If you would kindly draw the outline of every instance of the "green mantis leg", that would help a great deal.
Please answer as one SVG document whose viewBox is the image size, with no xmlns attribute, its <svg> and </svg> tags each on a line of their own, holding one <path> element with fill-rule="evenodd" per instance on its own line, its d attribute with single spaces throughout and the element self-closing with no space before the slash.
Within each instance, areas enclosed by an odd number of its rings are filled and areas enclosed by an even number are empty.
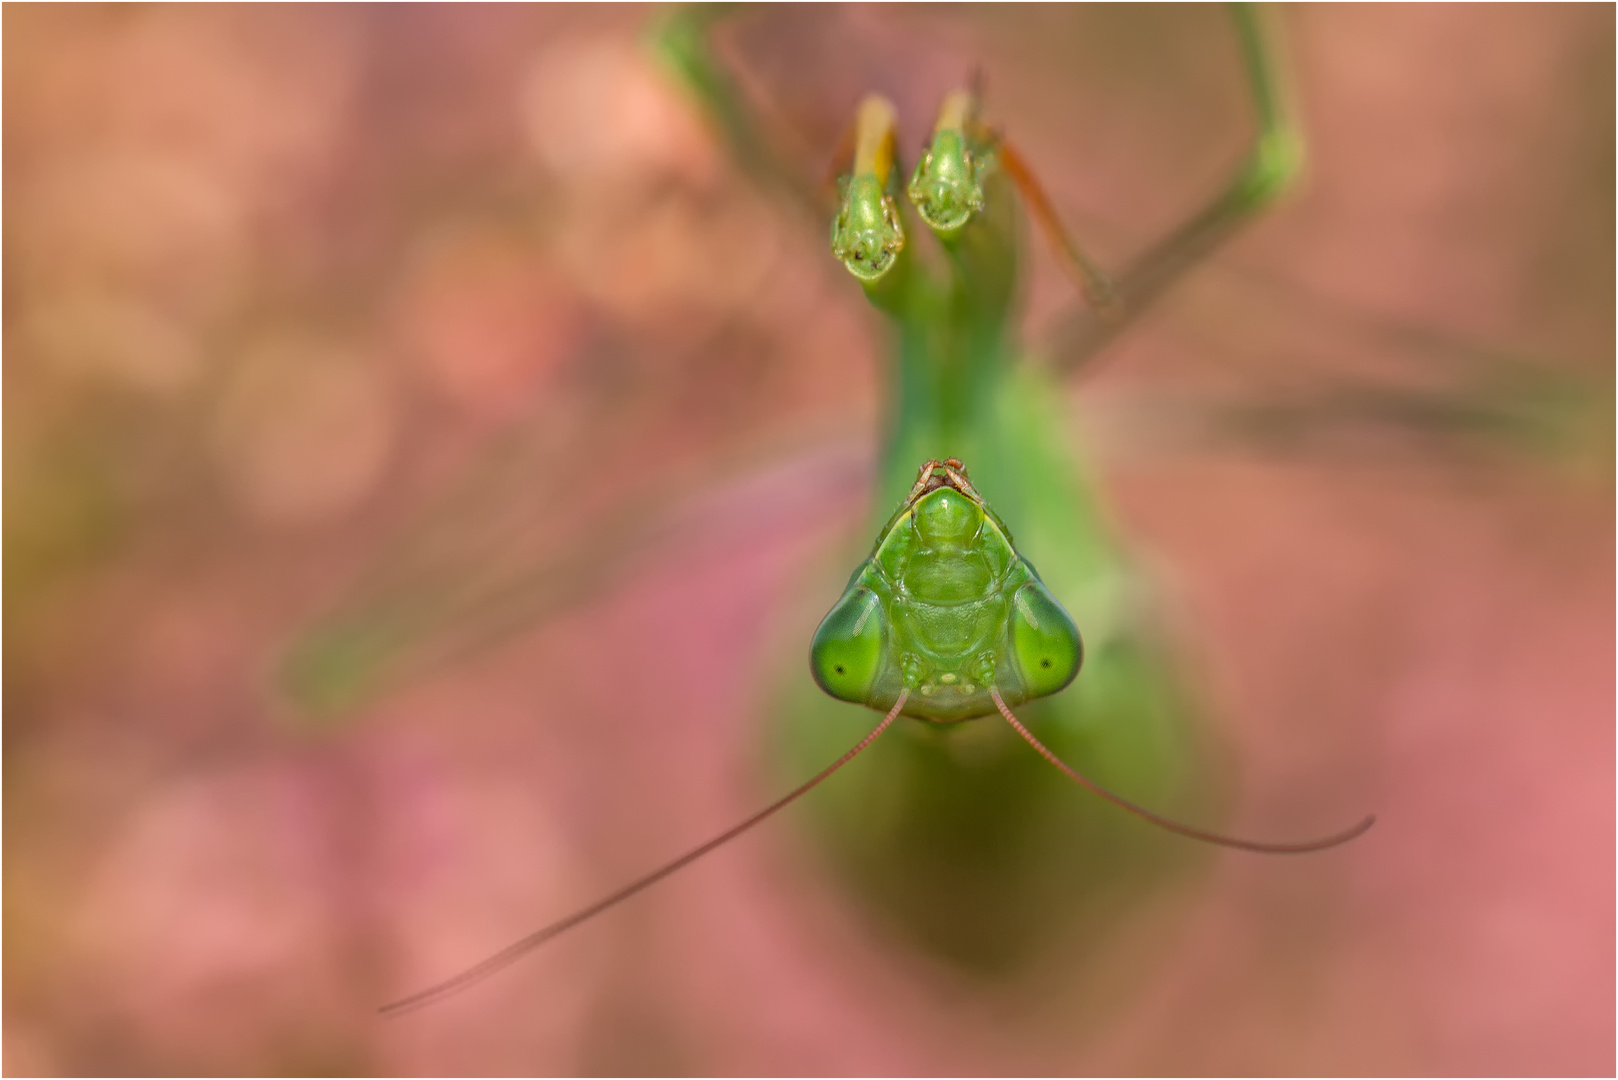
<svg viewBox="0 0 1618 1080">
<path fill-rule="evenodd" d="M 805 181 L 807 173 L 786 160 L 777 144 L 768 135 L 766 126 L 749 109 L 742 94 L 713 52 L 711 28 L 737 11 L 733 5 L 697 4 L 676 8 L 654 28 L 650 40 L 658 57 L 715 125 L 717 132 L 739 164 L 752 175 L 774 189 L 783 192 L 810 214 L 819 215 L 824 208 L 822 194 Z"/>
<path fill-rule="evenodd" d="M 1115 295 L 1131 319 L 1106 318 L 1093 311 L 1079 311 L 1057 329 L 1050 352 L 1055 370 L 1066 375 L 1083 365 L 1193 267 L 1215 251 L 1293 186 L 1304 160 L 1304 138 L 1292 119 L 1291 97 L 1269 23 L 1271 13 L 1246 2 L 1231 5 L 1247 85 L 1259 128 L 1253 144 L 1228 184 L 1207 204 L 1126 268 L 1116 279 Z"/>
</svg>

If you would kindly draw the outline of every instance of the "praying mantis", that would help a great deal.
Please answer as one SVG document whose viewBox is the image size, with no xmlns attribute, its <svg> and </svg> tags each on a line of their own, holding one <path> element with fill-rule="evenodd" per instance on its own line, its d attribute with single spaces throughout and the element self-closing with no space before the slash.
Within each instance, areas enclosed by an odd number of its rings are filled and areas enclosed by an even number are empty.
<svg viewBox="0 0 1618 1080">
<path fill-rule="evenodd" d="M 1242 10 L 1235 18 L 1259 121 L 1258 139 L 1229 185 L 1185 224 L 1107 283 L 1080 254 L 1062 259 L 1095 303 L 1062 323 L 1049 369 L 1018 361 L 1015 321 L 1019 245 L 1017 203 L 1046 225 L 1050 209 L 1034 187 L 1012 194 L 1021 159 L 999 145 L 1001 167 L 985 184 L 980 230 L 931 265 L 918 262 L 920 233 L 913 229 L 882 274 L 862 282 L 896 340 L 895 406 L 885 427 L 874 499 L 878 526 L 915 482 L 917 462 L 960 460 L 1054 597 L 1073 608 L 1087 640 L 1087 670 L 1065 693 L 1037 700 L 1023 711 L 1028 728 L 1046 733 L 1056 755 L 1139 802 L 1217 821 L 1222 799 L 1192 767 L 1210 733 L 1163 647 L 1129 616 L 1135 579 L 1066 445 L 1053 393 L 1058 373 L 1084 363 L 1185 272 L 1286 189 L 1299 149 L 1258 16 Z M 1081 867 L 1087 881 L 1127 882 L 1126 896 L 1146 893 L 1178 860 L 1125 821 L 1102 818 L 1065 786 L 1068 781 L 1013 740 L 980 746 L 976 732 L 939 731 L 913 724 L 909 735 L 868 744 L 865 785 L 827 785 L 813 807 L 843 875 L 872 908 L 928 950 L 980 968 L 1013 964 L 1058 923 L 1096 912 L 1071 901 L 1086 892 L 1053 858 Z M 707 47 L 705 17 L 698 13 L 668 26 L 659 42 L 665 58 L 707 106 L 738 157 L 768 182 L 803 187 L 802 179 L 779 167 Z M 870 711 L 827 698 L 804 680 L 800 658 L 788 688 L 761 710 L 774 718 L 767 737 L 800 777 L 869 732 Z M 935 133 L 964 128 L 976 103 L 969 89 L 947 101 Z M 880 123 L 871 123 L 866 157 L 880 157 Z M 1008 897 L 1023 900 L 1013 921 L 994 905 Z M 870 812 L 872 785 L 885 788 L 883 813 Z M 986 876 L 997 879 L 982 895 L 971 892 Z M 1117 896 L 1093 901 L 1105 916 Z M 872 254 L 845 247 L 859 264 Z M 1057 245 L 1076 251 L 1059 231 Z"/>
<path fill-rule="evenodd" d="M 873 744 L 900 718 L 946 727 L 995 712 L 1057 771 L 1140 818 L 1193 839 L 1269 853 L 1299 853 L 1337 846 L 1364 834 L 1375 818 L 1321 839 L 1287 845 L 1241 840 L 1178 823 L 1108 790 L 1084 774 L 1093 771 L 1160 796 L 1171 792 L 1192 727 L 1164 659 L 1118 623 L 1104 592 L 1127 573 L 1061 445 L 1061 426 L 1049 409 L 1049 375 L 1018 363 L 1019 198 L 1053 240 L 1067 270 L 1102 327 L 1116 325 L 1168 284 L 1191 250 L 1210 246 L 1283 190 L 1298 156 L 1259 17 L 1241 8 L 1235 17 L 1261 122 L 1258 143 L 1225 193 L 1141 265 L 1112 282 L 1069 237 L 1027 165 L 1009 142 L 981 123 L 981 91 L 971 86 L 948 93 L 904 194 L 939 242 L 945 256 L 926 266 L 906 238 L 894 106 L 874 94 L 862 103 L 846 144 L 850 160 L 832 225 L 831 249 L 896 329 L 899 357 L 897 418 L 889 425 L 879 467 L 878 499 L 895 488 L 918 457 L 924 461 L 895 513 L 816 635 L 811 651 L 812 672 L 826 700 L 784 691 L 785 731 L 803 743 L 787 756 L 803 758 L 854 722 L 846 705 L 825 716 L 827 700 L 871 707 L 884 718 L 830 765 L 758 814 L 604 898 L 526 937 L 460 974 L 383 1007 L 391 1015 L 424 1006 L 474 984 L 728 842 L 811 790 Z M 929 745 L 900 747 L 932 772 L 905 796 L 918 809 L 944 788 L 971 782 L 1021 791 L 1021 799 L 976 799 L 979 824 L 1002 847 L 1014 822 L 1003 813 L 1036 791 L 1022 761 L 998 751 L 987 762 L 950 759 L 946 730 Z M 1002 960 L 1025 943 L 985 939 L 982 912 L 952 910 L 948 902 L 933 905 L 944 917 L 929 928 L 934 946 L 983 963 Z M 674 66 L 712 103 L 723 78 L 705 52 L 701 15 L 672 24 L 662 44 Z M 1050 700 L 1078 675 L 1085 646 L 1057 595 L 1083 598 L 1103 673 L 1089 695 Z M 922 835 L 951 820 L 906 821 L 880 860 L 888 876 L 924 870 L 890 851 L 937 851 L 945 837 Z M 1057 831 L 1072 858 L 1101 853 L 1116 840 L 1106 827 Z M 1113 740 L 1110 761 L 1071 741 L 1085 727 Z M 1025 702 L 1043 702 L 1028 714 L 1067 755 L 1050 750 L 1011 709 Z M 757 146 L 744 118 L 730 110 L 728 133 L 738 147 Z M 1051 576 L 1049 587 L 1015 543 L 1008 519 Z M 967 475 L 966 458 L 995 495 L 994 509 Z M 1015 895 L 1028 866 L 1002 868 Z M 956 865 L 967 876 L 984 870 L 969 856 Z"/>
</svg>

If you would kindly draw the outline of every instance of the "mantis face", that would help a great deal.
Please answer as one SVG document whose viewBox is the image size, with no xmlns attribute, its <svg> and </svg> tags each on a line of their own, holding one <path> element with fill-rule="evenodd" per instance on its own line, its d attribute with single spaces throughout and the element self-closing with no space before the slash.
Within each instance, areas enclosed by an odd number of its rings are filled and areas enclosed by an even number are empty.
<svg viewBox="0 0 1618 1080">
<path fill-rule="evenodd" d="M 954 461 L 925 463 L 912 490 L 817 631 L 811 649 L 811 669 L 818 684 L 831 696 L 886 711 L 907 691 L 904 715 L 950 723 L 997 712 L 991 687 L 1012 704 L 1055 693 L 1071 683 L 1082 663 L 1082 644 L 1076 626 L 1014 547 L 1008 531 L 968 481 L 963 467 Z"/>
</svg>

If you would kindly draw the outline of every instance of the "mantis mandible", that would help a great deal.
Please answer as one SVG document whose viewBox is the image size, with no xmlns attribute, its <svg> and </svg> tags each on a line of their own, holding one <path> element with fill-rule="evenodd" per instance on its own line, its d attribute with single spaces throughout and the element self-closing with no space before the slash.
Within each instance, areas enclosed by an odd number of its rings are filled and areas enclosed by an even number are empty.
<svg viewBox="0 0 1618 1080">
<path fill-rule="evenodd" d="M 1375 818 L 1319 839 L 1287 844 L 1245 840 L 1181 823 L 1113 792 L 1114 785 L 1165 796 L 1195 727 L 1160 656 L 1120 616 L 1116 585 L 1126 572 L 1062 443 L 1061 424 L 1049 407 L 1051 371 L 1021 362 L 1016 326 L 1021 207 L 1049 234 L 1062 265 L 1089 304 L 1064 327 L 1060 366 L 1075 366 L 1148 305 L 1175 278 L 1285 188 L 1299 153 L 1259 17 L 1244 8 L 1235 17 L 1261 126 L 1256 146 L 1226 189 L 1175 233 L 1112 281 L 1068 236 L 1028 166 L 1011 144 L 980 121 L 981 91 L 976 85 L 948 93 L 915 169 L 902 189 L 895 108 L 877 95 L 862 102 L 844 148 L 848 166 L 832 222 L 832 249 L 887 320 L 897 341 L 897 409 L 885 433 L 879 469 L 878 507 L 898 505 L 813 638 L 810 671 L 825 696 L 806 697 L 801 676 L 782 703 L 794 756 L 804 756 L 845 735 L 856 717 L 881 713 L 881 721 L 810 779 L 739 824 L 597 901 L 525 937 L 464 972 L 382 1008 L 393 1015 L 432 1003 L 480 981 L 739 836 L 819 785 L 906 717 L 927 778 L 908 793 L 919 807 L 937 785 L 970 779 L 1000 790 L 1026 786 L 1026 757 L 964 762 L 938 750 L 968 721 L 996 715 L 1056 771 L 1139 818 L 1192 839 L 1263 853 L 1294 854 L 1332 848 L 1364 834 Z M 661 41 L 667 58 L 709 105 L 740 157 L 790 186 L 797 181 L 770 161 L 707 51 L 702 17 L 674 21 Z M 1087 693 L 1055 697 L 1077 677 L 1086 652 L 1078 628 L 1058 597 L 1078 598 L 1098 625 L 1088 633 L 1106 669 Z M 946 952 L 991 953 L 1006 946 L 972 940 L 980 928 L 940 906 L 945 916 L 921 935 Z M 1138 741 L 1112 760 L 1062 746 L 1079 726 L 1099 724 Z M 903 906 L 890 881 L 916 867 L 888 857 L 877 870 L 867 851 L 861 872 L 881 904 Z M 929 261 L 907 233 L 907 203 L 940 243 Z M 1014 824 L 1001 806 L 983 814 L 990 839 Z M 919 813 L 892 834 L 950 828 L 948 815 L 917 826 Z M 1074 851 L 1105 852 L 1107 833 L 1082 836 Z M 1055 749 L 1034 735 L 1033 726 L 1050 731 Z M 1027 724 L 1012 709 L 1030 705 Z"/>
</svg>

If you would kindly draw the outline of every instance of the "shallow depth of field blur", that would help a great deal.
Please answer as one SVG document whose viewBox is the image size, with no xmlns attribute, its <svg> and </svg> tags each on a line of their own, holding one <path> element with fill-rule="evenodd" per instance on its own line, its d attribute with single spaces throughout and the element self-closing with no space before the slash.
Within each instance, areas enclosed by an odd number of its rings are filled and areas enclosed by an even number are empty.
<svg viewBox="0 0 1618 1080">
<path fill-rule="evenodd" d="M 1154 577 L 1230 748 L 1236 830 L 1297 836 L 1289 804 L 1382 819 L 1360 843 L 1310 860 L 1219 854 L 1107 951 L 989 986 L 890 940 L 829 877 L 802 819 L 791 814 L 461 998 L 385 1023 L 374 1008 L 453 971 L 747 814 L 777 790 L 762 748 L 764 690 L 807 641 L 800 582 L 862 520 L 884 376 L 880 325 L 827 249 L 826 233 L 741 173 L 645 43 L 654 11 L 508 7 L 9 7 L 5 14 L 5 1067 L 8 1072 L 1061 1073 L 1093 1072 L 1588 1073 L 1614 1069 L 1613 17 L 1610 7 L 1312 8 L 1281 13 L 1311 154 L 1304 186 L 1172 295 L 1072 386 L 1073 442 L 1106 489 L 1121 534 Z M 912 154 L 940 93 L 982 63 L 993 119 L 1020 141 L 1070 223 L 1116 266 L 1214 191 L 1250 131 L 1230 29 L 1218 9 L 848 10 L 753 14 L 720 37 L 748 97 L 815 178 L 863 91 L 892 95 Z M 286 660 L 310 628 L 346 609 L 372 612 L 402 658 L 366 687 L 320 672 L 290 701 Z M 1068 289 L 1036 237 L 1027 320 L 1036 338 Z"/>
</svg>

